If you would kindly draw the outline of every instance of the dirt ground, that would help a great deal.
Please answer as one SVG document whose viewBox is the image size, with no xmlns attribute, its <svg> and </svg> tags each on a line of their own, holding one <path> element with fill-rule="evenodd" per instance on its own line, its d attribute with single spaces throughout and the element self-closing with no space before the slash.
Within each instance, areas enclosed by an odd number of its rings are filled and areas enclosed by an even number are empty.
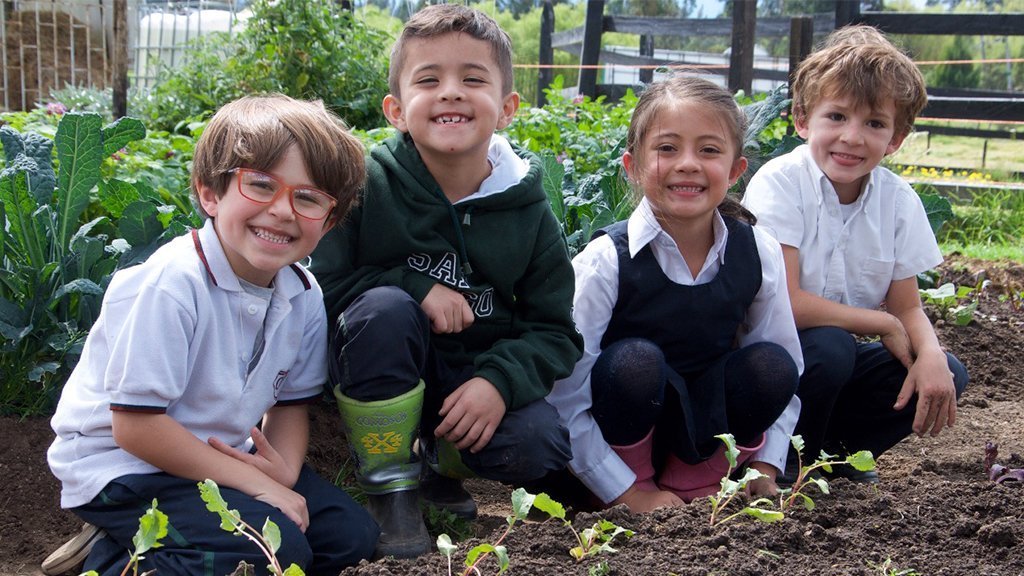
<svg viewBox="0 0 1024 576">
<path fill-rule="evenodd" d="M 972 381 L 960 403 L 956 427 L 937 438 L 909 438 L 877 461 L 882 482 L 876 486 L 855 485 L 844 480 L 833 481 L 831 495 L 815 495 L 816 510 L 799 510 L 777 524 L 762 524 L 744 516 L 714 528 L 708 526 L 709 505 L 703 500 L 682 508 L 635 516 L 620 507 L 596 515 L 581 513 L 575 519 L 577 530 L 593 524 L 598 516 L 635 531 L 635 537 L 617 544 L 618 553 L 596 556 L 577 563 L 568 555 L 574 536 L 559 522 L 527 522 L 505 539 L 511 565 L 506 574 L 731 575 L 894 575 L 898 574 L 1024 576 L 1024 483 L 993 484 L 985 474 L 983 463 L 985 441 L 997 442 L 1002 464 L 1024 468 L 1024 313 L 1018 309 L 1024 278 L 1024 266 L 969 261 L 954 255 L 943 269 L 943 280 L 971 286 L 988 279 L 974 322 L 964 328 L 937 321 L 939 339 L 967 365 Z M 79 529 L 80 521 L 58 507 L 59 486 L 45 464 L 45 451 L 53 436 L 45 419 L 0 419 L 0 507 L 0 575 L 36 575 L 41 559 Z M 481 517 L 472 525 L 476 536 L 460 543 L 451 572 L 461 573 L 466 552 L 481 541 L 494 542 L 506 528 L 511 487 L 475 479 L 467 484 L 480 503 Z M 345 454 L 335 439 L 338 424 L 333 408 L 326 404 L 313 410 L 313 441 L 309 460 L 328 478 L 337 474 Z M 446 560 L 437 552 L 416 560 L 382 560 L 346 570 L 344 576 L 400 575 L 440 575 L 449 573 Z M 497 573 L 497 566 L 490 557 L 480 564 L 482 574 Z"/>
</svg>

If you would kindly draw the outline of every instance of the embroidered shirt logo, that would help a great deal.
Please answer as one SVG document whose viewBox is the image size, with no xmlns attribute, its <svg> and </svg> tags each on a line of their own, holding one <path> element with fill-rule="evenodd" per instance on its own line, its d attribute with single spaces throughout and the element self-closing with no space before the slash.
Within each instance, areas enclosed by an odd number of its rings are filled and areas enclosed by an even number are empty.
<svg viewBox="0 0 1024 576">
<path fill-rule="evenodd" d="M 273 391 L 274 399 L 277 400 L 289 372 L 286 370 L 282 370 L 278 372 L 273 385 Z"/>
</svg>

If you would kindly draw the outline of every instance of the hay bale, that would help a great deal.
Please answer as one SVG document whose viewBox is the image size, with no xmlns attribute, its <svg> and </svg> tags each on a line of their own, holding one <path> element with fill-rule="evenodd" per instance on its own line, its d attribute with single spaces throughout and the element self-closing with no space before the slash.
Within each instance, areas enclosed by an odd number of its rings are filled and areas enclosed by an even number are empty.
<svg viewBox="0 0 1024 576">
<path fill-rule="evenodd" d="M 103 88 L 111 84 L 111 72 L 105 52 L 103 35 L 91 30 L 88 25 L 60 10 L 43 11 L 17 11 L 10 13 L 6 25 L 6 59 L 3 72 L 7 75 L 7 101 L 9 110 L 25 110 L 46 99 L 51 89 L 59 89 L 68 84 Z"/>
</svg>

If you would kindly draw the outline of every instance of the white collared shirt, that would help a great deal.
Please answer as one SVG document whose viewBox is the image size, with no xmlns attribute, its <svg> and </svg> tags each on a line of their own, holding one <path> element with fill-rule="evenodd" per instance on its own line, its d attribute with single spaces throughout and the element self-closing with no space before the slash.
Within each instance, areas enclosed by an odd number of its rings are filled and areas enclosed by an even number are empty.
<svg viewBox="0 0 1024 576">
<path fill-rule="evenodd" d="M 111 408 L 167 414 L 202 441 L 214 435 L 236 449 L 247 450 L 250 445 L 249 431 L 274 404 L 307 401 L 320 395 L 327 377 L 326 318 L 321 290 L 311 274 L 298 266 L 282 268 L 274 278 L 270 300 L 244 292 L 224 253 L 210 219 L 194 239 L 191 234 L 176 238 L 153 254 L 145 263 L 117 272 L 104 295 L 101 313 L 86 339 L 81 359 L 65 386 L 51 424 L 57 436 L 47 453 L 51 469 L 62 483 L 61 504 L 65 509 L 89 503 L 110 481 L 127 474 L 149 474 L 159 470 L 120 448 L 113 439 Z M 262 328 L 265 340 L 262 356 L 250 366 L 255 339 Z"/>
<path fill-rule="evenodd" d="M 618 256 L 611 237 L 604 235 L 592 241 L 573 261 L 576 279 L 573 317 L 585 341 L 584 354 L 569 377 L 556 382 L 547 400 L 556 407 L 570 434 L 573 453 L 569 468 L 603 502 L 610 502 L 628 490 L 635 480 L 635 475 L 613 451 L 603 437 L 590 411 L 592 405 L 591 370 L 601 352 L 601 340 L 609 324 L 618 295 Z M 766 234 L 754 228 L 754 235 L 762 267 L 762 283 L 740 329 L 739 346 L 765 341 L 780 344 L 791 354 L 801 372 L 803 368 L 802 356 L 787 289 L 784 265 L 779 244 Z M 661 269 L 671 281 L 684 285 L 705 284 L 714 279 L 726 257 L 728 230 L 722 217 L 716 212 L 713 225 L 715 241 L 697 277 L 693 277 L 674 241 L 659 225 L 647 201 L 643 199 L 630 217 L 627 226 L 630 257 L 649 244 Z M 766 444 L 753 458 L 783 470 L 800 407 L 799 399 L 794 396 L 783 413 L 767 432 Z"/>
<path fill-rule="evenodd" d="M 942 257 L 920 198 L 902 178 L 880 166 L 872 170 L 862 192 L 846 218 L 832 184 L 814 161 L 808 146 L 802 145 L 792 152 L 768 162 L 753 176 L 742 203 L 757 216 L 757 227 L 768 232 L 781 243 L 799 249 L 801 289 L 832 301 L 860 308 L 876 309 L 880 307 L 893 281 L 906 279 L 933 268 L 942 262 Z"/>
</svg>

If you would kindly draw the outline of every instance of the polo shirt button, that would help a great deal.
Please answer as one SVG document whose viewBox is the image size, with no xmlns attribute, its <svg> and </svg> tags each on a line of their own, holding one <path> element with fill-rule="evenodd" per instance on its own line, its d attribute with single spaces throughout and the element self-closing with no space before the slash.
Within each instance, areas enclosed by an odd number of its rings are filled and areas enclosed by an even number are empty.
<svg viewBox="0 0 1024 576">
<path fill-rule="evenodd" d="M 253 315 L 257 313 L 258 309 L 258 307 L 254 304 L 250 304 L 248 308 L 248 310 L 249 314 Z"/>
</svg>

